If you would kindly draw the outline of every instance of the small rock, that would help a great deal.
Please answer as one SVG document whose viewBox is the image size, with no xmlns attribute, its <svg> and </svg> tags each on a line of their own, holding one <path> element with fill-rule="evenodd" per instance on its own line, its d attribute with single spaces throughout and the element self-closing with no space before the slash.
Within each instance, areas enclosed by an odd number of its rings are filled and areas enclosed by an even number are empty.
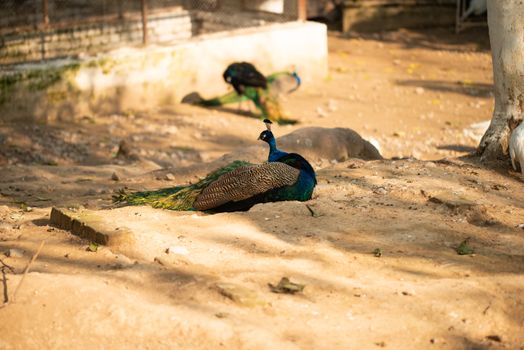
<svg viewBox="0 0 524 350">
<path fill-rule="evenodd" d="M 24 251 L 20 249 L 12 248 L 11 248 L 4 252 L 4 253 L 7 257 L 16 258 L 20 258 L 24 256 Z"/>
<path fill-rule="evenodd" d="M 173 181 L 175 180 L 175 176 L 171 173 L 167 173 L 165 176 L 165 180 L 169 181 Z"/>
<path fill-rule="evenodd" d="M 112 176 L 111 174 L 111 179 L 114 181 L 119 181 L 120 179 L 120 178 L 116 172 L 113 172 Z"/>
<path fill-rule="evenodd" d="M 387 194 L 387 190 L 383 187 L 379 187 L 375 189 L 374 188 L 373 193 L 383 195 Z"/>
<path fill-rule="evenodd" d="M 490 335 L 486 336 L 486 339 L 497 342 L 502 342 L 502 338 L 500 336 L 496 335 Z"/>
<path fill-rule="evenodd" d="M 338 108 L 336 100 L 332 99 L 329 99 L 327 105 L 327 107 L 328 111 L 333 112 L 337 110 Z"/>
<path fill-rule="evenodd" d="M 520 229 L 524 229 L 524 223 L 520 223 L 522 224 L 518 224 L 516 227 Z"/>
<path fill-rule="evenodd" d="M 121 140 L 119 144 L 118 150 L 116 156 L 116 157 L 127 158 L 131 156 L 132 150 L 131 145 L 125 140 Z"/>
<path fill-rule="evenodd" d="M 424 88 L 420 87 L 417 87 L 415 90 L 416 94 L 420 95 L 424 93 L 425 92 Z"/>
<path fill-rule="evenodd" d="M 328 114 L 323 108 L 319 106 L 319 107 L 316 108 L 316 110 L 318 117 L 322 118 L 327 116 Z"/>
<path fill-rule="evenodd" d="M 165 252 L 168 254 L 169 254 L 188 255 L 189 253 L 188 249 L 186 247 L 180 246 L 172 246 L 168 248 L 167 248 Z"/>
</svg>

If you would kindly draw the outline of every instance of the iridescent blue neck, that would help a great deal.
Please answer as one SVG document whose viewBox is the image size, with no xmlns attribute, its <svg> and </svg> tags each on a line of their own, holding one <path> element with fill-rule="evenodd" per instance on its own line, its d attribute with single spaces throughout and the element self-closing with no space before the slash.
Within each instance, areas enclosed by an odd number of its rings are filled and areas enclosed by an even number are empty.
<svg viewBox="0 0 524 350">
<path fill-rule="evenodd" d="M 269 162 L 274 162 L 278 160 L 280 158 L 288 154 L 288 153 L 278 150 L 276 143 L 276 140 L 272 135 L 271 138 L 267 141 L 269 145 L 270 149 L 268 159 Z"/>
</svg>

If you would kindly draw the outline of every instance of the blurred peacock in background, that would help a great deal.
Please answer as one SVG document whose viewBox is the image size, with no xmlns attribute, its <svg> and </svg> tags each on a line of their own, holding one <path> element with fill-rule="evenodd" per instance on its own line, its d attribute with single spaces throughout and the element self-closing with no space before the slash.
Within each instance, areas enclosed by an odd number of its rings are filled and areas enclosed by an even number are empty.
<svg viewBox="0 0 524 350">
<path fill-rule="evenodd" d="M 314 170 L 306 159 L 295 153 L 287 153 L 277 149 L 275 139 L 271 131 L 271 124 L 270 120 L 265 120 L 267 129 L 260 134 L 259 139 L 268 143 L 270 147 L 268 163 L 257 164 L 241 161 L 234 161 L 226 166 L 212 172 L 195 184 L 151 191 L 128 193 L 122 190 L 114 197 L 114 201 L 135 205 L 150 205 L 154 207 L 175 210 L 196 210 L 214 212 L 244 211 L 259 203 L 294 200 L 305 201 L 310 199 L 317 182 Z"/>
<path fill-rule="evenodd" d="M 260 112 L 262 117 L 271 119 L 280 124 L 293 124 L 297 121 L 287 118 L 284 114 L 280 105 L 280 95 L 283 93 L 289 93 L 293 92 L 299 88 L 301 84 L 301 79 L 295 71 L 291 72 L 285 71 L 274 73 L 268 76 L 265 76 L 257 70 L 253 64 L 246 62 L 237 62 L 229 65 L 223 73 L 224 80 L 233 87 L 234 91 L 219 97 L 208 99 L 203 99 L 196 93 L 196 100 L 190 102 L 203 106 L 214 107 L 234 103 L 239 103 L 243 101 L 252 101 Z M 290 79 L 294 82 L 293 87 L 284 92 L 283 89 Z M 182 102 L 190 100 L 195 97 L 193 93 L 185 97 Z"/>
</svg>

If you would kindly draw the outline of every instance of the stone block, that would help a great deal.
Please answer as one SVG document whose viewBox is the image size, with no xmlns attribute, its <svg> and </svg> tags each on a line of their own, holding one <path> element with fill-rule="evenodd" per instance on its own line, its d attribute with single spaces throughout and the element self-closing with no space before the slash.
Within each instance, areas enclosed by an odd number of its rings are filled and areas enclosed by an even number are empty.
<svg viewBox="0 0 524 350">
<path fill-rule="evenodd" d="M 61 229 L 66 230 L 77 236 L 102 245 L 113 246 L 128 246 L 134 244 L 134 237 L 132 233 L 129 229 L 122 227 L 113 227 L 103 221 L 101 217 L 97 215 L 96 211 L 84 210 L 74 211 L 53 207 L 51 211 L 50 220 L 51 225 Z"/>
</svg>

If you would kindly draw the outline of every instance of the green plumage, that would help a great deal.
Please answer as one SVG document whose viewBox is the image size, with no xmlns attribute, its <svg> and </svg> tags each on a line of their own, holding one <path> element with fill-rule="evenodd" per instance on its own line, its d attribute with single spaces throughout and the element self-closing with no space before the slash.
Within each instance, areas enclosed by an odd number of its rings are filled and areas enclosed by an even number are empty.
<svg viewBox="0 0 524 350">
<path fill-rule="evenodd" d="M 280 99 L 282 79 L 293 78 L 293 73 L 285 72 L 277 72 L 266 77 L 267 83 L 267 88 L 247 86 L 243 87 L 243 91 L 241 95 L 237 91 L 233 91 L 222 96 L 210 99 L 202 99 L 196 103 L 208 107 L 218 106 L 222 106 L 227 104 L 236 103 L 243 101 L 252 101 L 260 112 L 262 118 L 268 118 L 280 124 L 293 124 L 297 122 L 286 117 L 280 105 Z"/>
<path fill-rule="evenodd" d="M 193 204 L 200 193 L 205 188 L 224 174 L 232 171 L 242 166 L 251 165 L 250 163 L 243 161 L 235 161 L 213 172 L 194 184 L 183 186 L 178 186 L 171 188 L 162 189 L 154 191 L 146 191 L 131 193 L 127 193 L 122 190 L 114 197 L 114 202 L 125 202 L 131 205 L 150 205 L 155 208 L 159 208 L 184 211 L 191 210 L 195 210 Z"/>
<path fill-rule="evenodd" d="M 114 202 L 125 202 L 131 205 L 150 205 L 155 208 L 159 208 L 184 211 L 193 210 L 216 212 L 244 211 L 259 203 L 292 200 L 306 201 L 310 199 L 316 183 L 315 172 L 309 163 L 300 154 L 282 152 L 277 150 L 274 138 L 270 130 L 264 130 L 258 138 L 270 144 L 269 162 L 254 165 L 244 161 L 235 161 L 209 174 L 195 184 L 151 191 L 128 193 L 122 190 L 114 197 Z M 276 159 L 271 158 L 276 155 Z"/>
</svg>

